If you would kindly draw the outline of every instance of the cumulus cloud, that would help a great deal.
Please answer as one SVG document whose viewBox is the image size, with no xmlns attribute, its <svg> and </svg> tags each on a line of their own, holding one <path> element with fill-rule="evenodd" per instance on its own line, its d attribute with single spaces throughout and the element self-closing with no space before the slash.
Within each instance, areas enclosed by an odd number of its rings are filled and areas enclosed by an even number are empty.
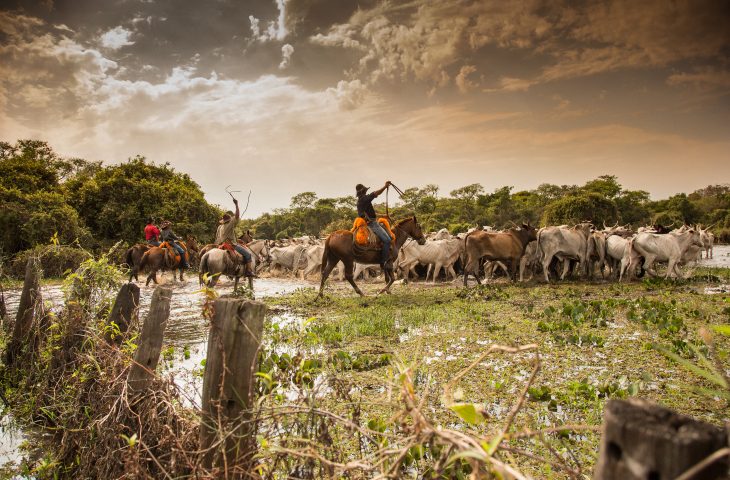
<svg viewBox="0 0 730 480">
<path fill-rule="evenodd" d="M 278 13 L 277 19 L 269 22 L 265 30 L 261 30 L 260 19 L 252 15 L 249 16 L 250 28 L 254 39 L 260 42 L 265 42 L 275 40 L 280 41 L 285 39 L 288 34 L 288 30 L 286 24 L 286 6 L 287 0 L 275 0 Z"/>
<path fill-rule="evenodd" d="M 118 26 L 107 31 L 100 36 L 100 44 L 104 47 L 109 49 L 116 50 L 126 46 L 132 45 L 136 42 L 129 40 L 133 32 L 121 26 Z"/>
<path fill-rule="evenodd" d="M 291 58 L 292 54 L 294 53 L 294 49 L 292 45 L 288 44 L 284 44 L 281 49 L 282 55 L 282 59 L 279 65 L 279 69 L 286 69 L 289 65 Z"/>
<path fill-rule="evenodd" d="M 366 86 L 359 80 L 345 81 L 347 80 L 340 80 L 335 88 L 329 87 L 326 92 L 335 98 L 340 109 L 345 110 L 352 110 L 363 104 L 366 98 L 368 90 Z"/>
<path fill-rule="evenodd" d="M 477 87 L 477 83 L 468 78 L 470 74 L 475 73 L 477 70 L 475 66 L 471 65 L 462 66 L 459 72 L 455 78 L 455 83 L 460 91 L 463 93 L 466 93 L 471 90 Z"/>
<path fill-rule="evenodd" d="M 539 0 L 527 0 L 520 2 L 449 0 L 441 2 L 417 0 L 406 4 L 385 2 L 368 9 L 358 9 L 347 22 L 331 26 L 328 31 L 309 37 L 312 43 L 334 47 L 355 48 L 363 52 L 358 61 L 357 77 L 369 82 L 422 80 L 435 86 L 443 70 L 452 70 L 460 63 L 468 66 L 468 60 L 488 46 L 523 54 L 530 63 L 539 66 L 539 73 L 526 79 L 505 74 L 502 83 L 490 90 L 522 91 L 531 85 L 564 79 L 587 76 L 624 69 L 664 66 L 684 59 L 717 57 L 730 43 L 730 34 L 726 26 L 727 10 L 712 0 L 696 2 L 669 2 L 658 0 L 637 3 L 630 0 L 613 0 L 597 3 L 578 3 L 561 0 L 548 4 Z M 461 91 L 468 88 L 463 74 L 455 85 Z"/>
</svg>

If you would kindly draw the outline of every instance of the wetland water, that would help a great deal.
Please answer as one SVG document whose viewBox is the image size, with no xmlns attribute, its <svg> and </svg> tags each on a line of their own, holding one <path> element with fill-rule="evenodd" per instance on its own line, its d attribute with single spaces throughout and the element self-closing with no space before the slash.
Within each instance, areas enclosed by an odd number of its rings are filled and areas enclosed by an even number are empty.
<svg viewBox="0 0 730 480">
<path fill-rule="evenodd" d="M 189 405 L 200 405 L 200 396 L 202 389 L 202 370 L 201 361 L 205 358 L 207 346 L 208 325 L 201 312 L 204 296 L 200 291 L 197 275 L 188 274 L 184 282 L 173 282 L 170 274 L 160 275 L 160 282 L 173 287 L 169 320 L 166 328 L 163 349 L 167 353 L 161 361 L 163 375 L 172 375 L 174 381 L 181 391 L 184 401 Z M 0 467 L 8 462 L 17 463 L 24 457 L 18 446 L 27 438 L 9 416 L 5 415 L 0 420 Z M 299 280 L 275 278 L 263 278 L 254 280 L 256 299 L 289 293 L 301 287 L 311 287 L 315 284 Z M 42 300 L 56 312 L 63 307 L 64 295 L 61 285 L 49 285 L 42 287 Z M 15 318 L 21 293 L 20 288 L 5 291 L 5 297 L 9 318 Z M 143 283 L 138 283 L 141 289 L 140 300 L 140 322 L 146 317 L 151 297 L 155 286 L 145 287 Z M 232 292 L 232 282 L 221 281 L 216 289 L 220 295 Z M 290 322 L 294 320 L 289 314 L 283 313 L 278 318 L 283 322 Z"/>
</svg>

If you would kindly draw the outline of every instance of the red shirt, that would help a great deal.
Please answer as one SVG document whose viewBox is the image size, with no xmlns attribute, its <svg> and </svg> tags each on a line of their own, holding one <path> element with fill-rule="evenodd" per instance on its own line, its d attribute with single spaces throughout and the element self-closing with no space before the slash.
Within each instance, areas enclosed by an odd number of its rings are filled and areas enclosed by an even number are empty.
<svg viewBox="0 0 730 480">
<path fill-rule="evenodd" d="M 147 241 L 152 240 L 158 240 L 160 235 L 160 231 L 155 225 L 151 224 L 150 224 L 145 227 L 144 231 L 145 235 Z"/>
</svg>

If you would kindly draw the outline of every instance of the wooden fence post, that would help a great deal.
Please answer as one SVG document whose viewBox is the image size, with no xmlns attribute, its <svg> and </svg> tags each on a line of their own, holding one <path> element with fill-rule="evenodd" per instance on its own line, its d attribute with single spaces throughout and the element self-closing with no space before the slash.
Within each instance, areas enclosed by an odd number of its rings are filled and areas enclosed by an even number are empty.
<svg viewBox="0 0 730 480">
<path fill-rule="evenodd" d="M 126 333 L 133 319 L 136 315 L 139 307 L 140 289 L 136 284 L 128 283 L 122 286 L 117 296 L 107 319 L 107 324 L 108 328 L 105 337 L 108 343 L 113 343 L 118 344 L 123 335 L 115 335 L 112 323 L 116 324 L 121 334 Z"/>
<path fill-rule="evenodd" d="M 32 325 L 37 304 L 40 300 L 40 280 L 39 276 L 40 268 L 40 264 L 38 259 L 34 257 L 30 257 L 27 262 L 23 288 L 20 299 L 12 336 L 11 340 L 8 345 L 6 355 L 6 364 L 11 367 L 15 359 L 22 351 L 28 340 L 28 335 Z"/>
<path fill-rule="evenodd" d="M 610 400 L 605 407 L 599 459 L 594 472 L 594 480 L 667 480 L 674 479 L 718 450 L 728 446 L 727 434 L 722 429 L 677 413 L 649 402 L 637 399 L 625 400 Z M 728 461 L 726 456 L 691 476 L 692 480 L 728 479 Z"/>
<path fill-rule="evenodd" d="M 134 360 L 128 375 L 127 384 L 130 390 L 136 392 L 142 391 L 148 387 L 152 379 L 159 360 L 166 325 L 170 312 L 170 304 L 172 292 L 172 287 L 158 286 L 153 293 L 148 313 L 141 331 L 139 344 L 134 356 Z"/>
<path fill-rule="evenodd" d="M 250 419 L 258 356 L 263 330 L 263 323 L 266 307 L 262 303 L 238 298 L 224 297 L 215 301 L 214 308 L 215 312 L 211 323 L 203 384 L 200 446 L 203 453 L 203 465 L 208 468 L 227 466 L 231 470 L 222 473 L 227 476 L 241 476 L 250 465 L 256 446 Z"/>
</svg>

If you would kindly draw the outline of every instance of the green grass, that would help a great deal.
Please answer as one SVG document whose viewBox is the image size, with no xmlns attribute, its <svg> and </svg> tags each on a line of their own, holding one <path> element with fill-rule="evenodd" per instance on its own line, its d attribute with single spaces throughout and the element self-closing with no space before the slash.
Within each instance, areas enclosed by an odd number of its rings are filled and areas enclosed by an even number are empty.
<svg viewBox="0 0 730 480">
<path fill-rule="evenodd" d="M 730 305 L 727 295 L 704 295 L 704 287 L 730 281 L 730 272 L 719 269 L 698 269 L 692 279 L 676 281 L 650 280 L 627 284 L 570 282 L 554 284 L 531 283 L 527 285 L 499 283 L 467 290 L 449 285 L 429 286 L 395 286 L 392 295 L 356 297 L 348 287 L 330 285 L 326 299 L 317 299 L 315 291 L 307 288 L 286 296 L 266 299 L 270 306 L 310 318 L 308 344 L 319 343 L 327 354 L 337 350 L 356 355 L 360 352 L 384 352 L 394 361 L 371 370 L 348 372 L 349 380 L 361 387 L 370 406 L 363 415 L 386 416 L 390 413 L 383 405 L 384 387 L 394 374 L 393 363 L 411 366 L 422 386 L 431 381 L 430 412 L 436 422 L 446 425 L 459 424 L 460 419 L 446 409 L 440 397 L 441 388 L 492 344 L 514 345 L 538 343 L 543 364 L 534 386 L 534 396 L 518 416 L 518 424 L 533 428 L 570 423 L 600 424 L 606 399 L 636 396 L 659 403 L 683 413 L 720 425 L 727 419 L 728 402 L 699 392 L 712 386 L 707 380 L 686 369 L 651 345 L 660 345 L 693 362 L 695 349 L 705 347 L 698 334 L 700 327 L 730 324 Z M 459 384 L 465 402 L 482 403 L 492 417 L 476 431 L 485 435 L 499 428 L 530 370 L 527 354 L 514 357 L 494 355 L 469 372 Z M 595 432 L 563 438 L 588 473 L 595 461 L 600 437 Z M 715 343 L 720 361 L 727 365 L 730 339 L 716 334 Z M 527 461 L 522 467 L 537 477 L 562 477 L 544 467 Z M 380 285 L 365 285 L 365 291 L 371 296 Z M 545 454 L 544 446 L 531 444 L 532 451 Z"/>
</svg>

